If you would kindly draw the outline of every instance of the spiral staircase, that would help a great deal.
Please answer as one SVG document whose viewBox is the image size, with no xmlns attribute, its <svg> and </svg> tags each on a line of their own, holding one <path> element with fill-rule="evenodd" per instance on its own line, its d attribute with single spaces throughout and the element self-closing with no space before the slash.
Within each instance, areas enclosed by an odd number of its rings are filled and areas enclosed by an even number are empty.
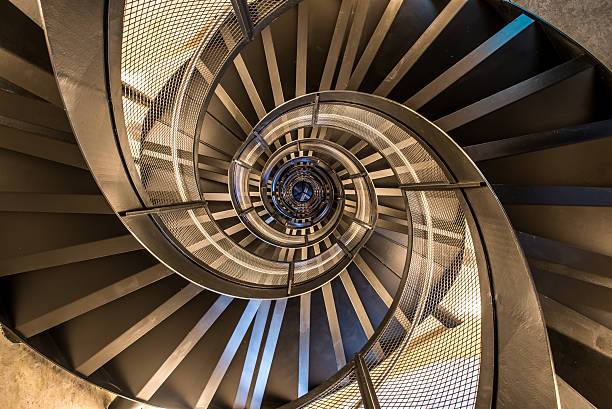
<svg viewBox="0 0 612 409">
<path fill-rule="evenodd" d="M 112 407 L 136 407 L 143 403 L 166 408 L 485 408 L 612 407 L 608 380 L 612 374 L 611 296 L 612 280 L 612 74 L 574 41 L 527 11 L 500 0 L 231 0 L 199 1 L 131 0 L 87 1 L 41 0 L 43 30 L 9 2 L 2 1 L 0 85 L 0 215 L 2 222 L 0 265 L 0 321 L 8 338 L 25 343 L 70 372 L 119 395 Z"/>
</svg>

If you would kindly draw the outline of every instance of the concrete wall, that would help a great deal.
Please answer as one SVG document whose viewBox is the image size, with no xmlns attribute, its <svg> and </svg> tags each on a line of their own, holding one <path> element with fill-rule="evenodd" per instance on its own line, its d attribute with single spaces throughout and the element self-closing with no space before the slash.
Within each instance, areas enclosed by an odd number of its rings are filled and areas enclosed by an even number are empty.
<svg viewBox="0 0 612 409">
<path fill-rule="evenodd" d="M 0 334 L 0 409 L 102 409 L 107 407 L 114 397 L 111 393 L 102 390 L 72 375 L 41 357 L 22 344 L 13 344 Z"/>
<path fill-rule="evenodd" d="M 612 70 L 612 0 L 514 0 L 513 2 L 539 16 L 558 28 L 579 43 Z"/>
</svg>

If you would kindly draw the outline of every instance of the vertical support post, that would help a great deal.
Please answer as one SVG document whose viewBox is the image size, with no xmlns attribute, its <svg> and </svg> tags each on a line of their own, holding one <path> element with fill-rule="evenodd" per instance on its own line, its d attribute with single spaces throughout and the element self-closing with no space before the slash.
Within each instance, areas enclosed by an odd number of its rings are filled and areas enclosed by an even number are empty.
<svg viewBox="0 0 612 409">
<path fill-rule="evenodd" d="M 356 375 L 364 409 L 380 409 L 380 405 L 376 396 L 373 384 L 369 375 L 369 372 L 366 366 L 362 355 L 358 353 L 354 357 Z"/>
<path fill-rule="evenodd" d="M 293 283 L 294 283 L 294 274 L 295 264 L 293 260 L 289 265 L 288 276 L 287 291 L 287 295 L 291 295 Z"/>
<path fill-rule="evenodd" d="M 232 5 L 234 9 L 235 14 L 241 29 L 243 36 L 250 41 L 253 39 L 253 26 L 248 9 L 246 4 L 246 0 L 231 0 Z"/>
</svg>

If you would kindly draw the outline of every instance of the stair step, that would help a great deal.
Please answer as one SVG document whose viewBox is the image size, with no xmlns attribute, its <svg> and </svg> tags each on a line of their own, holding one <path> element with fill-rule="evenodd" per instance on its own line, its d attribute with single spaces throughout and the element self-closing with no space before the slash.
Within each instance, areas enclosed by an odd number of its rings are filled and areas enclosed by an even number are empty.
<svg viewBox="0 0 612 409">
<path fill-rule="evenodd" d="M 612 256 L 612 207 L 602 206 L 549 205 L 520 204 L 505 204 L 504 208 L 510 219 L 515 229 L 568 244 L 595 253 Z M 593 240 L 596 236 L 600 240 Z"/>
<path fill-rule="evenodd" d="M 612 359 L 612 330 L 601 324 L 587 317 L 543 294 L 539 294 L 540 304 L 543 311 L 547 327 L 576 341 L 602 355 Z"/>
<path fill-rule="evenodd" d="M 500 200 L 504 204 L 539 205 L 570 206 L 612 206 L 612 188 L 606 187 L 562 186 L 525 186 L 501 184 L 492 184 L 493 189 Z"/>
<path fill-rule="evenodd" d="M 584 59 L 578 58 L 560 65 L 483 99 L 435 121 L 436 125 L 448 132 L 456 129 L 529 96 L 552 86 L 584 71 L 593 68 Z"/>
<path fill-rule="evenodd" d="M 598 285 L 609 283 L 612 278 L 612 258 L 604 255 L 587 251 L 567 244 L 522 232 L 517 231 L 516 234 L 526 256 L 530 259 L 534 259 L 548 262 L 545 270 L 568 276 Z M 564 273 L 554 265 L 563 266 L 568 270 Z M 588 279 L 581 278 L 588 276 L 592 277 Z M 608 287 L 608 284 L 603 285 Z"/>
<path fill-rule="evenodd" d="M 52 104 L 58 107 L 63 107 L 63 101 L 60 95 L 54 75 L 46 71 L 13 53 L 0 47 L 0 77 L 1 77 L 30 92 Z"/>
<path fill-rule="evenodd" d="M 532 277 L 538 292 L 576 311 L 586 317 L 604 326 L 612 327 L 612 311 L 609 300 L 612 298 L 612 291 L 608 288 L 591 284 L 561 275 L 531 267 Z"/>
<path fill-rule="evenodd" d="M 125 235 L 86 243 L 78 244 L 62 248 L 44 251 L 27 255 L 0 259 L 0 277 L 15 274 L 57 266 L 70 263 L 75 263 L 81 261 L 134 251 L 142 249 L 142 245 L 131 235 Z"/>
<path fill-rule="evenodd" d="M 37 212 L 60 213 L 110 214 L 114 213 L 108 204 L 103 196 L 98 194 L 59 194 L 37 193 L 11 192 L 0 192 L 0 211 L 17 212 Z"/>
<path fill-rule="evenodd" d="M 59 306 L 51 310 L 32 316 L 30 319 L 16 322 L 16 327 L 25 337 L 30 337 L 101 306 L 168 276 L 173 273 L 162 264 L 157 264 L 129 276 L 119 281 L 89 293 L 77 299 Z"/>
<path fill-rule="evenodd" d="M 72 134 L 72 128 L 65 112 L 62 108 L 56 106 L 44 101 L 31 98 L 0 90 L 0 117 L 17 120 L 26 123 L 48 128 L 67 133 Z"/>
<path fill-rule="evenodd" d="M 612 135 L 612 119 L 578 125 L 576 126 L 514 137 L 467 146 L 463 148 L 469 156 L 476 162 L 500 158 L 547 149 L 584 142 L 597 139 L 611 137 Z"/>
<path fill-rule="evenodd" d="M 591 403 L 578 392 L 562 379 L 560 376 L 556 375 L 557 382 L 561 404 L 561 409 L 597 409 Z"/>
</svg>

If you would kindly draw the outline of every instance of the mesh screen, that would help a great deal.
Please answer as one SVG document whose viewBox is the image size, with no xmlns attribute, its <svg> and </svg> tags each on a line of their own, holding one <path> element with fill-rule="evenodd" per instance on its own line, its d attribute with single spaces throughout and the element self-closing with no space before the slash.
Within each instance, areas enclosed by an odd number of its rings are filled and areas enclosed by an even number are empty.
<svg viewBox="0 0 612 409">
<path fill-rule="evenodd" d="M 209 91 L 211 78 L 195 73 L 194 69 L 188 70 L 188 61 L 198 54 L 202 62 L 197 65 L 215 76 L 237 42 L 241 41 L 241 34 L 233 12 L 230 0 L 193 1 L 189 0 L 129 0 L 125 2 L 122 47 L 121 77 L 124 87 L 123 112 L 131 154 L 144 187 L 153 205 L 164 205 L 199 199 L 199 194 L 195 179 L 192 157 L 184 157 L 179 161 L 179 151 L 189 152 L 193 150 L 196 122 L 203 103 Z M 155 149 L 144 144 L 154 140 L 157 147 L 171 149 L 166 156 L 160 157 Z"/>
<path fill-rule="evenodd" d="M 271 13 L 282 5 L 285 1 L 273 0 L 249 0 L 248 3 L 248 10 L 254 25 L 260 23 L 264 19 Z"/>
<path fill-rule="evenodd" d="M 345 409 L 354 408 L 359 402 L 361 398 L 357 381 L 357 377 L 354 369 L 351 369 L 345 376 L 337 381 L 327 389 L 316 397 L 308 404 L 302 407 L 314 409 L 345 408 Z"/>
<path fill-rule="evenodd" d="M 203 264 L 212 268 L 231 279 L 255 284 L 271 286 L 283 286 L 287 284 L 288 264 L 268 260 L 250 253 L 228 238 L 215 222 L 211 219 L 204 208 L 190 210 L 178 210 L 159 214 L 160 219 L 169 230 L 176 242 L 180 243 L 198 260 Z M 191 219 L 191 224 L 187 221 Z"/>
</svg>

